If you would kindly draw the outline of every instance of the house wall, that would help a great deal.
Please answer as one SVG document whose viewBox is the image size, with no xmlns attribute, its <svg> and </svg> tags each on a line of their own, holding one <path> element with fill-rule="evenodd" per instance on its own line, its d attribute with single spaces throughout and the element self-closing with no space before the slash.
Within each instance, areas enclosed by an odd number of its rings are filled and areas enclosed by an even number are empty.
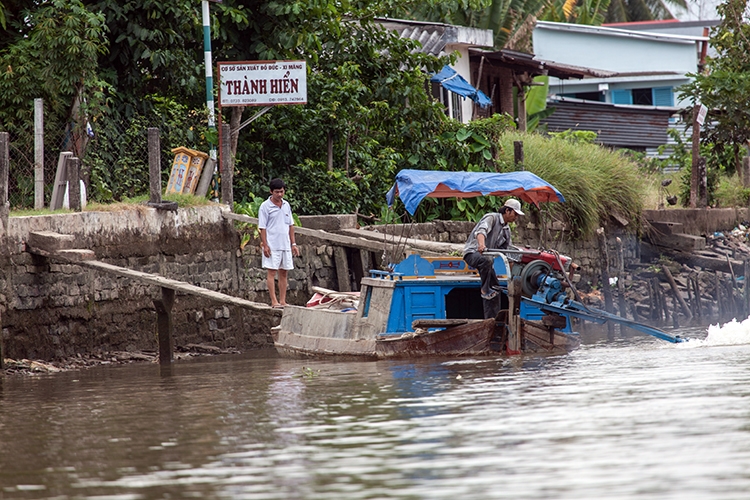
<svg viewBox="0 0 750 500">
<path fill-rule="evenodd" d="M 456 51 L 461 55 L 452 67 L 458 74 L 462 76 L 471 84 L 476 86 L 476 82 L 471 81 L 471 72 L 468 48 L 466 45 L 446 45 L 446 52 L 449 53 Z M 461 104 L 462 120 L 463 123 L 467 123 L 472 119 L 473 109 L 473 100 L 459 96 L 459 100 Z"/>
<path fill-rule="evenodd" d="M 576 66 L 627 74 L 605 78 L 587 78 L 583 80 L 561 80 L 550 77 L 549 94 L 568 95 L 597 92 L 602 102 L 617 103 L 616 93 L 624 90 L 658 88 L 675 88 L 692 81 L 685 74 L 697 72 L 699 57 L 699 40 L 695 37 L 640 32 L 610 28 L 573 25 L 561 23 L 539 22 L 533 31 L 534 49 L 537 58 Z M 672 103 L 654 102 L 653 105 L 684 107 L 691 105 L 672 91 Z"/>
</svg>

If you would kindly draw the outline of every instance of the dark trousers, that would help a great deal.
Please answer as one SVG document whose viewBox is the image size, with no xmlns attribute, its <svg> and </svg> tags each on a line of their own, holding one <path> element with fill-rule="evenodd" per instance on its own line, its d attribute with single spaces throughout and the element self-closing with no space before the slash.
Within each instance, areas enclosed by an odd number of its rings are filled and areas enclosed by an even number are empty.
<svg viewBox="0 0 750 500">
<path fill-rule="evenodd" d="M 484 256 L 478 252 L 472 252 L 464 256 L 464 261 L 470 266 L 477 269 L 479 273 L 481 282 L 481 294 L 488 294 L 492 289 L 499 289 L 500 287 L 497 277 L 493 267 L 494 259 Z M 483 299 L 484 315 L 485 319 L 490 318 L 494 318 L 500 310 L 500 294 L 497 297 L 488 301 Z"/>
<path fill-rule="evenodd" d="M 487 294 L 494 288 L 499 289 L 499 283 L 493 267 L 493 259 L 485 256 L 478 252 L 470 252 L 463 257 L 465 261 L 468 265 L 477 269 L 479 273 L 481 281 L 481 294 Z"/>
</svg>

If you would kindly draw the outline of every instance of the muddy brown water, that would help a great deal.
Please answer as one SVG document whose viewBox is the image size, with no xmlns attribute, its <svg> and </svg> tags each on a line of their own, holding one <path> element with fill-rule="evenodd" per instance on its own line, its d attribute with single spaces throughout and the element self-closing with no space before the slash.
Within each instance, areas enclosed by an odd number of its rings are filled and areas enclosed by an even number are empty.
<svg viewBox="0 0 750 500">
<path fill-rule="evenodd" d="M 371 362 L 281 360 L 271 352 L 207 358 L 177 363 L 167 370 L 153 364 L 104 367 L 33 377 L 0 377 L 0 499 L 102 499 L 125 500 L 190 498 L 263 499 L 708 499 L 715 500 L 748 498 L 750 482 L 750 334 L 737 345 L 711 345 L 704 327 L 678 332 L 697 340 L 692 346 L 672 345 L 644 335 L 622 333 L 613 338 L 597 331 L 585 332 L 581 348 L 565 356 Z"/>
</svg>

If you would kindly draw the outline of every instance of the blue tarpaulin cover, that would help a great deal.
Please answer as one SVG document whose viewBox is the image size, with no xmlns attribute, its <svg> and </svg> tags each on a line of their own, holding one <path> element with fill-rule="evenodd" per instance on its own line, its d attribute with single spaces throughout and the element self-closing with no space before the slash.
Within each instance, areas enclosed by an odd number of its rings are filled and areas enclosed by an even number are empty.
<svg viewBox="0 0 750 500">
<path fill-rule="evenodd" d="M 471 85 L 460 75 L 447 64 L 440 72 L 432 76 L 430 81 L 434 83 L 440 83 L 443 87 L 452 92 L 471 99 L 482 107 L 490 106 L 492 102 L 490 98 L 480 90 L 476 89 Z"/>
<path fill-rule="evenodd" d="M 503 173 L 481 172 L 454 172 L 404 169 L 397 174 L 395 183 L 385 196 L 390 207 L 398 194 L 407 211 L 413 215 L 422 199 L 426 197 L 442 198 L 449 197 L 459 197 L 466 198 L 491 195 L 498 196 L 513 196 L 523 201 L 537 205 L 541 202 L 565 202 L 564 197 L 557 189 L 533 173 L 525 171 Z"/>
</svg>

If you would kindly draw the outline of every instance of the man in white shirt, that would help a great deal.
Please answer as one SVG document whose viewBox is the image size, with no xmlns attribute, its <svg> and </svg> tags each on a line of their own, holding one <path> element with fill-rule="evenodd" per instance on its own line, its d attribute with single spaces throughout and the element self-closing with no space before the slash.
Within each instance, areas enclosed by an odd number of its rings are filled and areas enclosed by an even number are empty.
<svg viewBox="0 0 750 500">
<path fill-rule="evenodd" d="M 268 199 L 261 204 L 258 213 L 259 227 L 263 252 L 262 261 L 262 267 L 267 269 L 267 282 L 272 308 L 283 308 L 286 304 L 287 281 L 288 271 L 293 269 L 293 256 L 299 256 L 300 252 L 295 241 L 293 216 L 289 203 L 283 199 L 285 191 L 285 185 L 282 179 L 276 178 L 271 180 L 269 185 L 271 194 Z M 275 288 L 275 279 L 278 272 L 279 295 L 277 300 Z"/>
</svg>

